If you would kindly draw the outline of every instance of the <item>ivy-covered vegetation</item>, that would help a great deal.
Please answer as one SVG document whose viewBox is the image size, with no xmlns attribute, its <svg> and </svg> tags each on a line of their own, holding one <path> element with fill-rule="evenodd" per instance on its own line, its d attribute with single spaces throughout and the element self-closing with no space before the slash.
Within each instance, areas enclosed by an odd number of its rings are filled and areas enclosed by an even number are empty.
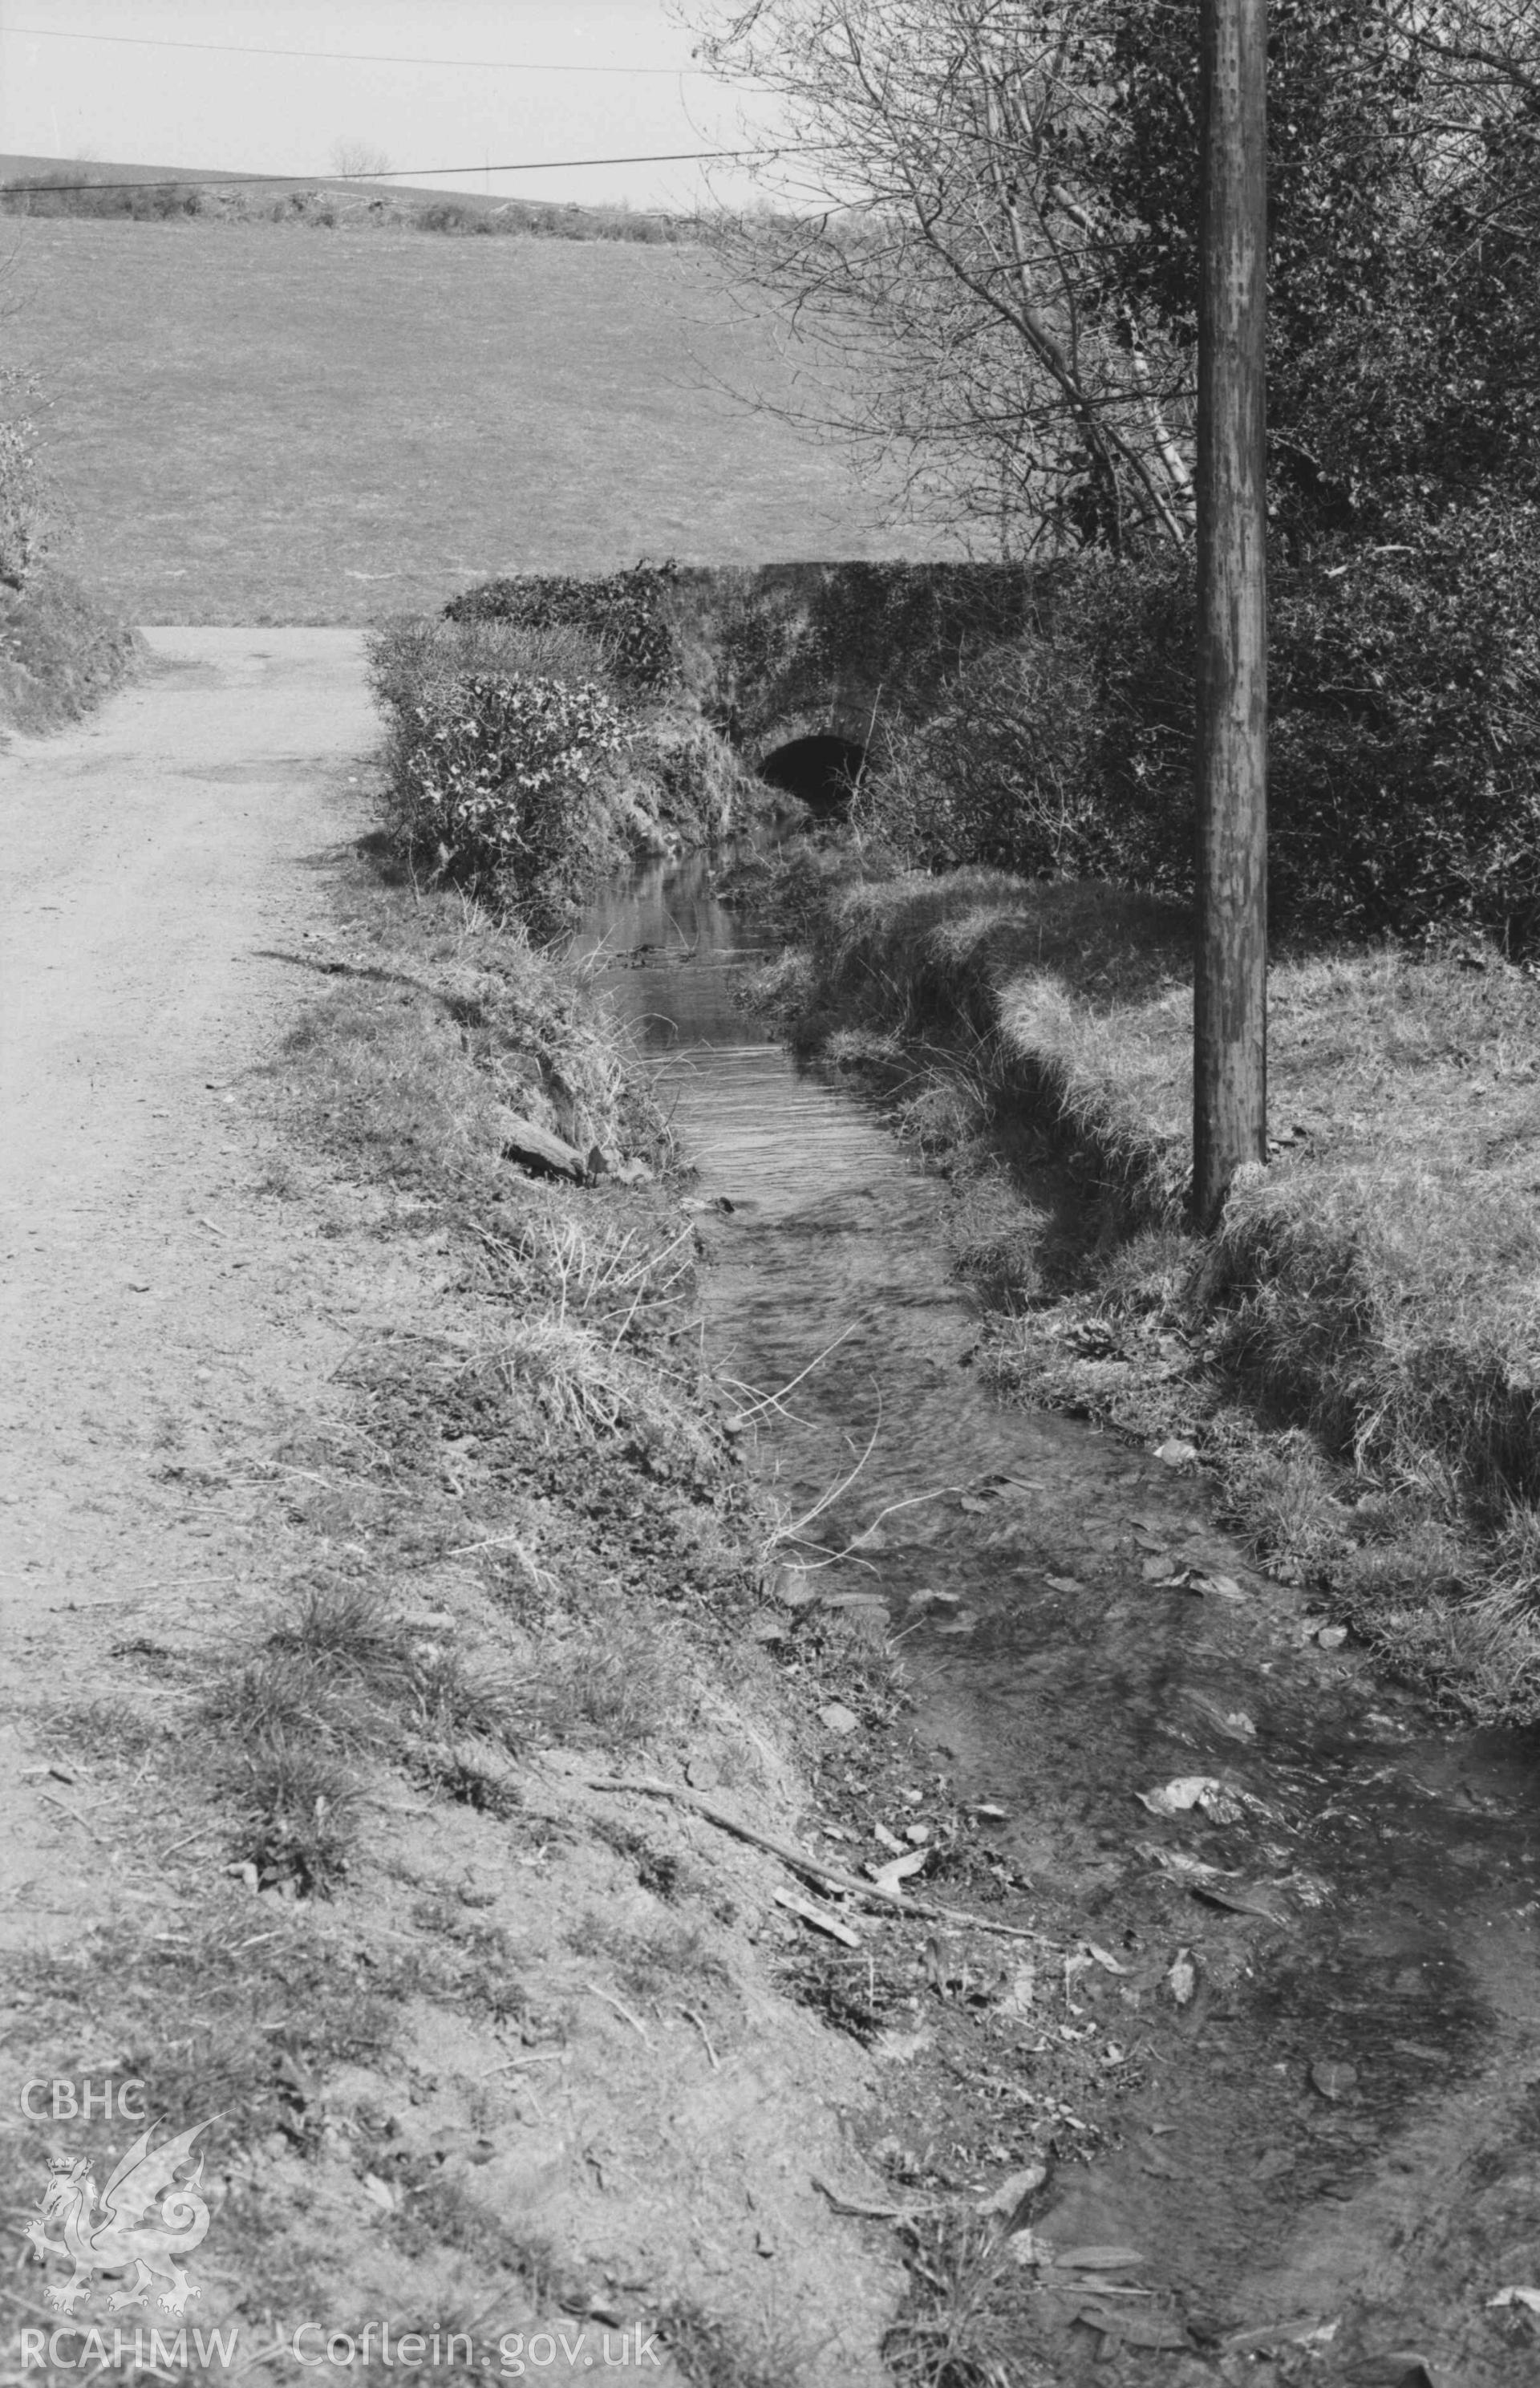
<svg viewBox="0 0 1540 2388">
<path fill-rule="evenodd" d="M 85 712 L 132 671 L 141 644 L 131 627 L 48 560 L 51 528 L 48 487 L 41 458 L 35 413 L 40 393 L 15 369 L 0 369 L 0 726 L 34 733 L 54 730 Z"/>
<path fill-rule="evenodd" d="M 405 767 L 420 835 L 435 841 L 439 870 L 474 887 L 501 881 L 527 900 L 549 900 L 561 892 L 575 853 L 592 839 L 596 775 L 619 747 L 618 717 L 612 702 L 594 682 L 468 672 L 455 681 L 447 705 L 417 713 L 419 734 Z"/>
<path fill-rule="evenodd" d="M 384 753 L 387 821 L 393 844 L 416 870 L 507 906 L 541 931 L 561 924 L 576 901 L 636 851 L 659 852 L 704 844 L 752 809 L 757 786 L 729 747 L 672 685 L 676 667 L 663 619 L 648 611 L 648 587 L 660 577 L 643 571 L 601 582 L 494 582 L 490 607 L 459 603 L 447 621 L 402 617 L 385 624 L 370 639 L 371 682 L 388 726 Z M 564 592 L 599 591 L 586 619 L 576 602 L 564 612 Z"/>
<path fill-rule="evenodd" d="M 679 569 L 667 560 L 657 566 L 643 563 L 605 577 L 550 576 L 493 579 L 461 593 L 445 607 L 446 618 L 460 622 L 499 622 L 533 631 L 572 628 L 587 632 L 599 641 L 607 671 L 631 692 L 655 692 L 680 679 L 681 656 L 667 601 Z"/>
</svg>

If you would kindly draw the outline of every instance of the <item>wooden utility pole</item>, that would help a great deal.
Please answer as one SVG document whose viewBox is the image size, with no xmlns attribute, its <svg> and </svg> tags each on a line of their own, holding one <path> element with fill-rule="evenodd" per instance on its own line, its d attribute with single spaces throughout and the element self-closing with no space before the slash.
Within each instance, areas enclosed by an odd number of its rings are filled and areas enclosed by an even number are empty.
<svg viewBox="0 0 1540 2388">
<path fill-rule="evenodd" d="M 1238 1167 L 1266 1159 L 1266 488 L 1265 472 L 1266 247 L 1266 0 L 1201 0 L 1203 136 L 1197 455 L 1198 629 L 1197 642 L 1197 945 L 1195 978 L 1193 1213 L 1201 1229 L 1213 1226 Z"/>
</svg>

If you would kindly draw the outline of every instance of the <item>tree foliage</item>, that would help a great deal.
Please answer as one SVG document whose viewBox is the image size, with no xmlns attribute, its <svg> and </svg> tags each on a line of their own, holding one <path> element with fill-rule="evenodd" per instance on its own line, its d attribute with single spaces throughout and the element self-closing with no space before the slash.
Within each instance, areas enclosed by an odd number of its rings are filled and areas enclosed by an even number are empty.
<svg viewBox="0 0 1540 2388">
<path fill-rule="evenodd" d="M 1533 488 L 1540 407 L 1540 85 L 1525 64 L 1540 65 L 1540 19 L 1506 6 L 1381 0 L 1271 0 L 1269 51 L 1269 426 L 1275 513 L 1304 541 L 1335 527 L 1371 531 L 1409 507 L 1424 516 L 1503 481 Z M 1118 0 L 1113 39 L 1115 100 L 1097 129 L 1084 171 L 1104 188 L 1127 232 L 1117 267 L 1127 299 L 1188 351 L 1196 339 L 1198 0 Z M 1483 20 L 1492 46 L 1474 42 L 1473 26 Z"/>
<path fill-rule="evenodd" d="M 1504 501 L 1453 508 L 1406 540 L 1294 560 L 1279 540 L 1270 565 L 1270 903 L 1277 931 L 1418 937 L 1452 924 L 1488 931 L 1516 953 L 1540 946 L 1540 507 Z M 1194 602 L 1192 554 L 1168 546 L 1134 558 L 1090 553 L 1056 576 L 1038 636 L 974 656 L 930 718 L 897 732 L 881 765 L 862 780 L 861 823 L 904 863 L 934 870 L 983 860 L 1030 877 L 1104 878 L 1185 896 L 1192 894 Z"/>
<path fill-rule="evenodd" d="M 498 671 L 465 671 L 424 688 L 414 699 L 392 682 L 381 641 L 376 647 L 375 686 L 389 708 L 393 817 L 401 851 L 426 862 L 432 872 L 483 895 L 510 896 L 527 916 L 541 923 L 559 918 L 564 905 L 590 883 L 598 858 L 615 860 L 604 776 L 621 750 L 621 717 L 610 695 L 596 683 Z"/>
<path fill-rule="evenodd" d="M 868 450 L 903 458 L 910 498 L 1019 553 L 1081 543 L 1116 549 L 1189 536 L 1198 217 L 1198 0 L 755 0 L 705 30 L 701 52 L 720 72 L 773 93 L 800 159 L 793 209 L 737 220 L 725 235 L 734 274 L 834 363 L 844 395 L 825 422 Z M 1468 499 L 1499 477 L 1533 489 L 1540 404 L 1540 19 L 1532 0 L 1272 0 L 1269 61 L 1271 471 L 1275 510 L 1299 540 Z M 784 184 L 786 151 L 765 161 Z"/>
<path fill-rule="evenodd" d="M 1194 603 L 1189 490 L 1198 283 L 1198 0 L 756 0 L 707 41 L 708 57 L 779 94 L 788 139 L 808 145 L 808 211 L 744 221 L 729 242 L 736 270 L 846 369 L 839 431 L 907 461 L 912 492 L 1012 554 L 1053 554 L 1037 637 L 970 657 L 927 720 L 899 727 L 862 783 L 861 810 L 905 858 L 933 867 L 986 858 L 1032 874 L 1105 874 L 1149 886 L 1190 888 Z M 1536 0 L 1271 0 L 1269 57 L 1270 884 L 1280 926 L 1414 934 L 1457 921 L 1540 947 L 1540 18 Z"/>
</svg>

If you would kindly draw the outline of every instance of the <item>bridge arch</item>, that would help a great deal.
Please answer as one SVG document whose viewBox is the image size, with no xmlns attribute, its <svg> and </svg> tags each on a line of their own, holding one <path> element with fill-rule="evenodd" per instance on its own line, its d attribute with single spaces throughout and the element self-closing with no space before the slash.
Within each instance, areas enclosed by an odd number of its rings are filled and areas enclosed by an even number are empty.
<svg viewBox="0 0 1540 2388">
<path fill-rule="evenodd" d="M 817 818 L 833 818 L 846 810 L 866 760 L 866 744 L 828 730 L 798 735 L 777 745 L 760 757 L 757 775 L 767 783 L 803 802 Z"/>
</svg>

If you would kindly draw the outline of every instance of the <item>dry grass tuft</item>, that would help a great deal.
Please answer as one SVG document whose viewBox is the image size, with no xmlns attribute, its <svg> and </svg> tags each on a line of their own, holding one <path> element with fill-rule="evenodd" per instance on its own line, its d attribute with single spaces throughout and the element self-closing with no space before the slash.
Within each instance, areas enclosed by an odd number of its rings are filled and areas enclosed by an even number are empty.
<svg viewBox="0 0 1540 2388">
<path fill-rule="evenodd" d="M 665 2308 L 658 2318 L 657 2335 L 687 2388 L 782 2388 L 801 2370 L 797 2350 L 789 2344 L 770 2344 L 761 2326 L 754 2349 L 746 2348 L 738 2331 L 707 2314 L 691 2300 L 677 2300 Z"/>
<path fill-rule="evenodd" d="M 911 2292 L 904 2313 L 889 2333 L 883 2351 L 903 2388 L 1013 2388 L 1019 2377 L 1013 2359 L 1015 2333 L 1002 2310 L 1002 2291 L 1012 2268 L 1001 2231 L 993 2224 L 966 2215 L 911 2224 L 905 2230 Z"/>
<path fill-rule="evenodd" d="M 349 1674 L 365 1681 L 386 1674 L 398 1674 L 406 1662 L 406 1645 L 401 1627 L 384 1607 L 373 1587 L 359 1581 L 316 1581 L 304 1585 L 293 1618 L 277 1625 L 268 1638 L 269 1650 L 292 1656 L 309 1668 L 322 1672 Z"/>
<path fill-rule="evenodd" d="M 355 1934 L 331 1937 L 322 1911 L 269 1901 L 256 1906 L 243 1887 L 207 1887 L 195 1912 L 174 1935 L 130 1918 L 107 1924 L 67 1950 L 55 1947 L 16 1959 L 16 1988 L 27 1999 L 34 2048 L 46 2046 L 68 2064 L 77 2051 L 108 2042 L 121 2051 L 126 2069 L 145 2078 L 148 2109 L 174 2129 L 214 2117 L 209 2142 L 216 2148 L 248 2148 L 274 2128 L 300 2144 L 319 2138 L 322 2119 L 312 2083 L 326 2065 L 375 2060 L 392 2044 L 420 1975 L 413 1961 L 382 1950 L 367 1968 L 359 1963 Z M 95 2124 L 105 2140 L 113 2127 Z"/>
<path fill-rule="evenodd" d="M 339 1764 L 313 1747 L 274 1732 L 246 1748 L 238 1792 L 248 1817 L 235 1843 L 237 1856 L 255 1867 L 260 1885 L 290 1884 L 299 1898 L 325 1896 L 335 1889 L 346 1873 L 356 1835 L 357 1789 L 350 1776 Z"/>
<path fill-rule="evenodd" d="M 689 1700 L 683 1652 L 656 1616 L 629 1616 L 620 1600 L 591 1605 L 581 1617 L 554 1616 L 539 1639 L 537 1663 L 529 1687 L 532 1718 L 542 1739 L 558 1744 L 584 1744 L 621 1751 L 660 1743 Z"/>
</svg>

